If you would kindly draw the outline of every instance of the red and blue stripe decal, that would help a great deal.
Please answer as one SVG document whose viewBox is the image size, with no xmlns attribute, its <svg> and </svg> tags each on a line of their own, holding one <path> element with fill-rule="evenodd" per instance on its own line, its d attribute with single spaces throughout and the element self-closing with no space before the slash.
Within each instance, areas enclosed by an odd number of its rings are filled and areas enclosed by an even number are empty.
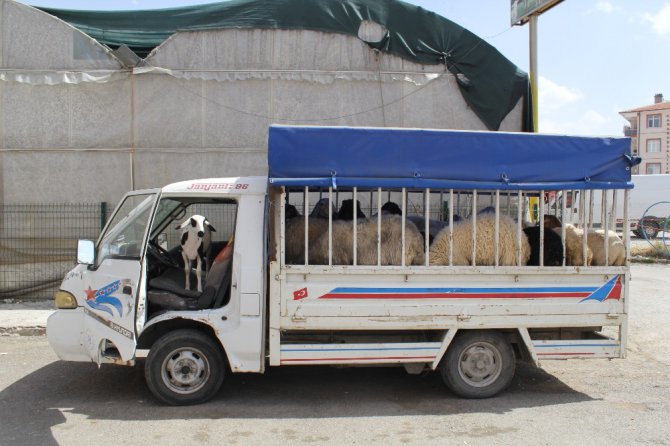
<svg viewBox="0 0 670 446">
<path fill-rule="evenodd" d="M 622 289 L 621 275 L 618 275 L 600 287 L 589 286 L 571 287 L 529 287 L 507 288 L 360 288 L 346 287 L 336 288 L 318 298 L 321 299 L 454 299 L 554 299 L 558 298 L 577 299 L 583 302 L 592 300 L 602 302 L 610 299 L 617 300 L 621 299 Z"/>
</svg>

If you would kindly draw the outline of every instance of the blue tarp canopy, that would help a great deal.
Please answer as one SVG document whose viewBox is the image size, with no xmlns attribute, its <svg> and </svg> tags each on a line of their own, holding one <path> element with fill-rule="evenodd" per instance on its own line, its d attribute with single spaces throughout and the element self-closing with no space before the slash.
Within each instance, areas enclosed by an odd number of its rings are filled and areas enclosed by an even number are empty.
<svg viewBox="0 0 670 446">
<path fill-rule="evenodd" d="M 275 185 L 325 187 L 439 188 L 501 190 L 623 189 L 631 188 L 631 167 L 640 161 L 630 154 L 630 138 L 584 137 L 519 133 L 410 129 L 298 126 L 274 126 L 270 127 L 268 148 L 269 182 Z"/>
</svg>

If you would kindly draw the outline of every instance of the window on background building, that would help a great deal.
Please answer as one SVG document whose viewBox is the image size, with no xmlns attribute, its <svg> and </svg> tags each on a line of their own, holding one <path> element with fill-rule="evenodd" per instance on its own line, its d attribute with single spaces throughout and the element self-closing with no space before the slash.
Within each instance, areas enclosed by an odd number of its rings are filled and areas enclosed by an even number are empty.
<svg viewBox="0 0 670 446">
<path fill-rule="evenodd" d="M 647 116 L 647 127 L 650 128 L 660 128 L 661 126 L 661 114 L 652 114 Z"/>
<path fill-rule="evenodd" d="M 646 174 L 660 174 L 661 172 L 661 163 L 648 163 L 646 166 Z"/>
<path fill-rule="evenodd" d="M 651 140 L 647 140 L 647 153 L 659 153 L 661 148 L 661 140 L 659 139 L 649 139 Z"/>
</svg>

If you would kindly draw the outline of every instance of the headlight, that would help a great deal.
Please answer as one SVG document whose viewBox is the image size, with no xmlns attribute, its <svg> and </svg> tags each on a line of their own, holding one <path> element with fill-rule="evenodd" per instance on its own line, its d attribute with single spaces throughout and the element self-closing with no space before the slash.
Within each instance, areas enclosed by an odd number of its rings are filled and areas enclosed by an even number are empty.
<svg viewBox="0 0 670 446">
<path fill-rule="evenodd" d="M 70 293 L 66 291 L 60 290 L 55 293 L 54 300 L 55 298 L 55 304 L 57 309 L 72 309 L 77 308 L 77 302 L 75 297 Z"/>
</svg>

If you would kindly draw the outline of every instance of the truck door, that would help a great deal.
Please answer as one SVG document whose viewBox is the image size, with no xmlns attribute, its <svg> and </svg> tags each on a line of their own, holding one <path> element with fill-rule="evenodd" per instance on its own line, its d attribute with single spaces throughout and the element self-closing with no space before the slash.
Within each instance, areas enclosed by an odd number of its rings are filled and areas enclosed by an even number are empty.
<svg viewBox="0 0 670 446">
<path fill-rule="evenodd" d="M 124 197 L 106 226 L 97 243 L 95 264 L 84 274 L 83 283 L 85 298 L 84 311 L 86 315 L 82 340 L 93 361 L 99 364 L 102 360 L 102 354 L 106 349 L 111 357 L 118 358 L 125 362 L 133 359 L 136 345 L 135 319 L 138 295 L 143 274 L 143 259 L 149 223 L 158 197 L 158 190 L 132 192 Z M 118 350 L 118 355 L 113 349 Z"/>
</svg>

